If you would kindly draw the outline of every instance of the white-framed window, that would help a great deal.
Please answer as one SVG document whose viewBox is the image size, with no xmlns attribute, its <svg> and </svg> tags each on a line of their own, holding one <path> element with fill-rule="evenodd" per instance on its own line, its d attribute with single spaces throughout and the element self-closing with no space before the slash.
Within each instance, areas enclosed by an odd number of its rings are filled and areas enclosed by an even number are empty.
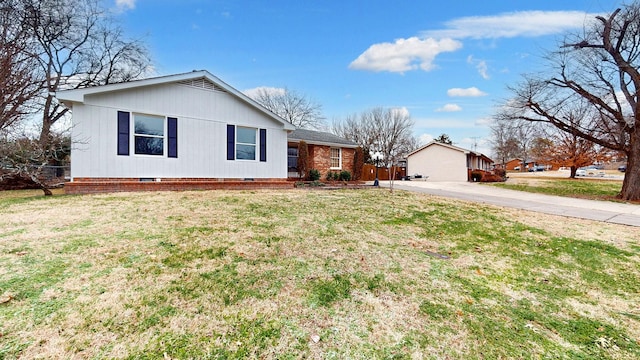
<svg viewBox="0 0 640 360">
<path fill-rule="evenodd" d="M 330 148 L 330 168 L 333 169 L 341 169 L 342 167 L 341 160 L 341 148 Z"/>
<path fill-rule="evenodd" d="M 238 126 L 236 129 L 236 140 L 235 145 L 236 155 L 235 160 L 256 160 L 257 148 L 257 133 L 258 129 L 255 128 L 243 127 Z"/>
<path fill-rule="evenodd" d="M 150 155 L 163 156 L 165 153 L 165 136 L 166 130 L 165 117 L 142 114 L 133 114 L 133 132 L 134 154 L 141 155 Z"/>
</svg>

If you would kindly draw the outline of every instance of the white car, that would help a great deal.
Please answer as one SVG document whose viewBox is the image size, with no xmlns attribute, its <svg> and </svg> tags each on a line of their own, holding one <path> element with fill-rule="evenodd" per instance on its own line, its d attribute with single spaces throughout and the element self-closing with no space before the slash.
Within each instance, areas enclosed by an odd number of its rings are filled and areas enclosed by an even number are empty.
<svg viewBox="0 0 640 360">
<path fill-rule="evenodd" d="M 591 167 L 584 167 L 577 170 L 576 171 L 576 176 L 580 176 L 599 177 L 603 177 L 607 174 L 602 170 Z"/>
</svg>

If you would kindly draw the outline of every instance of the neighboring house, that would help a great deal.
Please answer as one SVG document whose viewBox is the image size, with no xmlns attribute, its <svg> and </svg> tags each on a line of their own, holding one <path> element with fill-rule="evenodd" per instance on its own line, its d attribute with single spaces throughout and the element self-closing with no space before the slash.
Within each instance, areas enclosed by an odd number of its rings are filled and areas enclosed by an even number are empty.
<svg viewBox="0 0 640 360">
<path fill-rule="evenodd" d="M 493 167 L 493 161 L 485 155 L 468 150 L 455 146 L 433 141 L 408 154 L 407 159 L 407 175 L 414 175 L 418 174 L 428 178 L 429 181 L 468 181 L 470 171 L 477 170 L 491 171 Z"/>
<path fill-rule="evenodd" d="M 524 171 L 529 168 L 536 165 L 536 163 L 532 160 L 527 160 L 523 162 L 523 160 L 519 158 L 515 158 L 510 160 L 505 164 L 505 170 L 510 171 Z M 523 163 L 524 165 L 524 170 L 523 167 Z"/>
<path fill-rule="evenodd" d="M 287 133 L 295 129 L 292 125 L 205 70 L 115 84 L 56 92 L 56 97 L 65 105 L 72 109 L 71 181 L 65 186 L 68 193 L 141 190 L 168 190 L 261 187 L 291 187 L 287 180 Z"/>
<path fill-rule="evenodd" d="M 522 165 L 522 159 L 518 158 L 514 158 L 506 162 L 504 168 L 505 166 L 505 170 L 511 171 L 518 167 L 518 170 Z"/>
<path fill-rule="evenodd" d="M 353 177 L 354 167 L 354 159 L 355 149 L 359 146 L 354 142 L 350 141 L 330 133 L 301 129 L 297 129 L 288 135 L 288 174 L 289 178 L 300 178 L 297 166 L 298 162 L 298 146 L 300 141 L 304 141 L 308 146 L 310 163 L 308 169 L 315 169 L 319 171 L 322 179 L 331 171 L 349 171 Z"/>
</svg>

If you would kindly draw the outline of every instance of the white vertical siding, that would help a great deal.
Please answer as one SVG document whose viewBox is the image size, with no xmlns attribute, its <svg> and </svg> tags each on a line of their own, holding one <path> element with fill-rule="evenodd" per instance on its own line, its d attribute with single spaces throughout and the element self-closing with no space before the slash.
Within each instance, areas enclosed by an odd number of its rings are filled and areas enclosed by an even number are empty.
<svg viewBox="0 0 640 360">
<path fill-rule="evenodd" d="M 71 177 L 167 177 L 222 178 L 287 178 L 287 134 L 282 124 L 235 97 L 227 93 L 174 84 L 157 86 L 90 96 L 86 96 L 84 104 L 76 104 L 73 108 L 73 140 Z M 178 158 L 159 156 L 135 155 L 132 149 L 129 156 L 117 156 L 117 111 L 122 111 L 174 117 L 178 118 Z M 267 162 L 251 161 L 230 161 L 226 159 L 226 124 L 267 129 Z"/>
<path fill-rule="evenodd" d="M 428 181 L 467 181 L 468 177 L 466 164 L 467 160 L 464 152 L 435 144 L 433 144 L 409 156 L 407 160 L 407 175 L 419 174 L 425 176 L 429 176 Z"/>
</svg>

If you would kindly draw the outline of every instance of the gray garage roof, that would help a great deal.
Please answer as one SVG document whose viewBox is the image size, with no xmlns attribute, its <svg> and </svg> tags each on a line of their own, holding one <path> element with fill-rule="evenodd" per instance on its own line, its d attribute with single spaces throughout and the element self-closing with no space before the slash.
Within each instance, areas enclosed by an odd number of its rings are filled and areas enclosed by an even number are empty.
<svg viewBox="0 0 640 360">
<path fill-rule="evenodd" d="M 295 142 L 304 141 L 310 144 L 334 146 L 349 148 L 354 148 L 358 147 L 358 144 L 352 141 L 343 138 L 328 132 L 324 132 L 302 129 L 297 129 L 287 135 L 290 142 Z"/>
</svg>

